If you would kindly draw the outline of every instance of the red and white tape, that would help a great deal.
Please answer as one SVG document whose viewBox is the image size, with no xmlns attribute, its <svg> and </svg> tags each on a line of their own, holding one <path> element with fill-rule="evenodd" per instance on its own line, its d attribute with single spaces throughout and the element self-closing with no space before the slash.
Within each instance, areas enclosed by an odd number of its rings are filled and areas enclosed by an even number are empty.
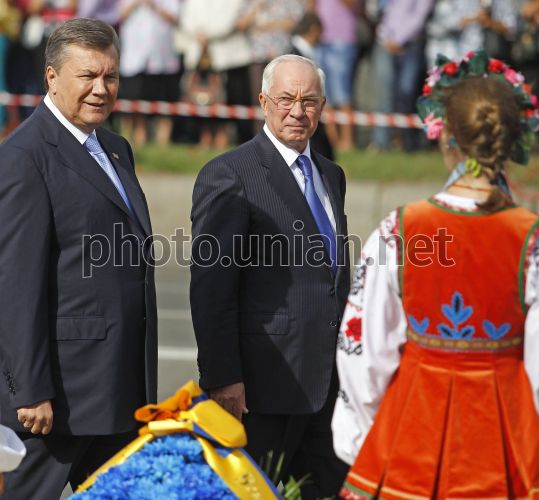
<svg viewBox="0 0 539 500">
<path fill-rule="evenodd" d="M 183 102 L 175 102 L 132 100 L 125 100 L 119 99 L 116 103 L 114 110 L 126 113 L 156 114 L 166 116 L 201 117 L 248 120 L 264 120 L 262 111 L 259 107 L 253 106 L 227 105 L 222 104 L 200 105 Z M 346 112 L 331 110 L 325 110 L 321 119 L 326 123 L 348 124 L 371 127 L 422 128 L 422 123 L 417 115 L 394 114 L 354 111 Z M 14 95 L 0 91 L 0 105 L 24 106 L 35 107 L 41 100 L 43 96 L 29 95 Z"/>
</svg>

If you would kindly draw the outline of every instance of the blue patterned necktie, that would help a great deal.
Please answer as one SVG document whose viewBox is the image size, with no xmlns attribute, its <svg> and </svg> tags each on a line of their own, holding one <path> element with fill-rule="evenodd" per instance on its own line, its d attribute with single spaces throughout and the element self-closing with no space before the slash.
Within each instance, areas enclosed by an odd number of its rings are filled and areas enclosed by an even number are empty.
<svg viewBox="0 0 539 500">
<path fill-rule="evenodd" d="M 321 235 L 323 236 L 324 243 L 331 260 L 331 267 L 334 273 L 336 273 L 337 265 L 337 259 L 336 236 L 327 213 L 324 208 L 315 190 L 313 178 L 313 172 L 310 159 L 306 155 L 301 155 L 297 158 L 297 162 L 305 178 L 305 197 L 310 208 Z"/>
<path fill-rule="evenodd" d="M 117 173 L 106 154 L 99 143 L 95 134 L 90 134 L 84 144 L 88 151 L 101 167 L 113 183 L 132 215 L 134 216 L 134 213 L 131 204 Z"/>
</svg>

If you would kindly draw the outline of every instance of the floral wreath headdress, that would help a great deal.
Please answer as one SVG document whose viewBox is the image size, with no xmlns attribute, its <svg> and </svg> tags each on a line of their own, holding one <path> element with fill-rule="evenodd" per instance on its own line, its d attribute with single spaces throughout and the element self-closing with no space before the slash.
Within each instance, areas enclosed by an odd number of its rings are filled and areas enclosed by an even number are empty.
<svg viewBox="0 0 539 500">
<path fill-rule="evenodd" d="M 489 58 L 485 51 L 479 50 L 467 54 L 463 59 L 453 61 L 441 54 L 437 56 L 435 64 L 428 72 L 428 76 L 423 87 L 422 95 L 418 98 L 417 105 L 418 114 L 424 124 L 424 128 L 428 139 L 434 140 L 439 138 L 445 126 L 445 108 L 443 101 L 448 88 L 468 77 L 492 77 L 508 83 L 511 87 L 520 104 L 521 115 L 520 120 L 522 132 L 511 154 L 510 159 L 515 162 L 524 165 L 528 163 L 530 150 L 535 140 L 535 132 L 539 124 L 538 98 L 531 91 L 531 86 L 526 83 L 523 75 L 501 61 L 493 58 Z"/>
</svg>

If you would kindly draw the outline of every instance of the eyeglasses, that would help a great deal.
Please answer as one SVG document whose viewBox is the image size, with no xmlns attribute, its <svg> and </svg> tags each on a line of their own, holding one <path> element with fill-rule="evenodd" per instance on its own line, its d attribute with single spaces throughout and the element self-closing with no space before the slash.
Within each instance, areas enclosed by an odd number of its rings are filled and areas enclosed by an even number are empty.
<svg viewBox="0 0 539 500">
<path fill-rule="evenodd" d="M 271 100 L 276 106 L 278 110 L 291 110 L 297 101 L 298 101 L 304 110 L 314 110 L 320 107 L 321 103 L 324 101 L 325 97 L 319 96 L 311 96 L 300 98 L 285 97 L 281 97 L 273 98 L 266 94 L 264 94 L 267 98 Z"/>
</svg>

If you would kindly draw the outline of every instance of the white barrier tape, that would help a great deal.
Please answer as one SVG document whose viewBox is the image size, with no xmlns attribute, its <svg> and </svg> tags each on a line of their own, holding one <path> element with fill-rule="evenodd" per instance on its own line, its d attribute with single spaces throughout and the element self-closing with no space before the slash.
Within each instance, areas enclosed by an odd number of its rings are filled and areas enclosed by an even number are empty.
<svg viewBox="0 0 539 500">
<path fill-rule="evenodd" d="M 127 100 L 119 99 L 116 103 L 114 110 L 123 113 L 157 114 L 167 116 L 199 117 L 246 120 L 264 120 L 263 112 L 259 107 L 234 105 L 215 104 L 205 106 L 182 102 L 173 103 L 161 101 Z M 360 126 L 373 127 L 422 128 L 422 123 L 417 115 L 391 114 L 358 111 L 348 112 L 325 110 L 321 120 L 326 123 L 349 124 Z M 0 91 L 0 105 L 36 107 L 43 96 L 29 95 L 15 95 Z"/>
</svg>

